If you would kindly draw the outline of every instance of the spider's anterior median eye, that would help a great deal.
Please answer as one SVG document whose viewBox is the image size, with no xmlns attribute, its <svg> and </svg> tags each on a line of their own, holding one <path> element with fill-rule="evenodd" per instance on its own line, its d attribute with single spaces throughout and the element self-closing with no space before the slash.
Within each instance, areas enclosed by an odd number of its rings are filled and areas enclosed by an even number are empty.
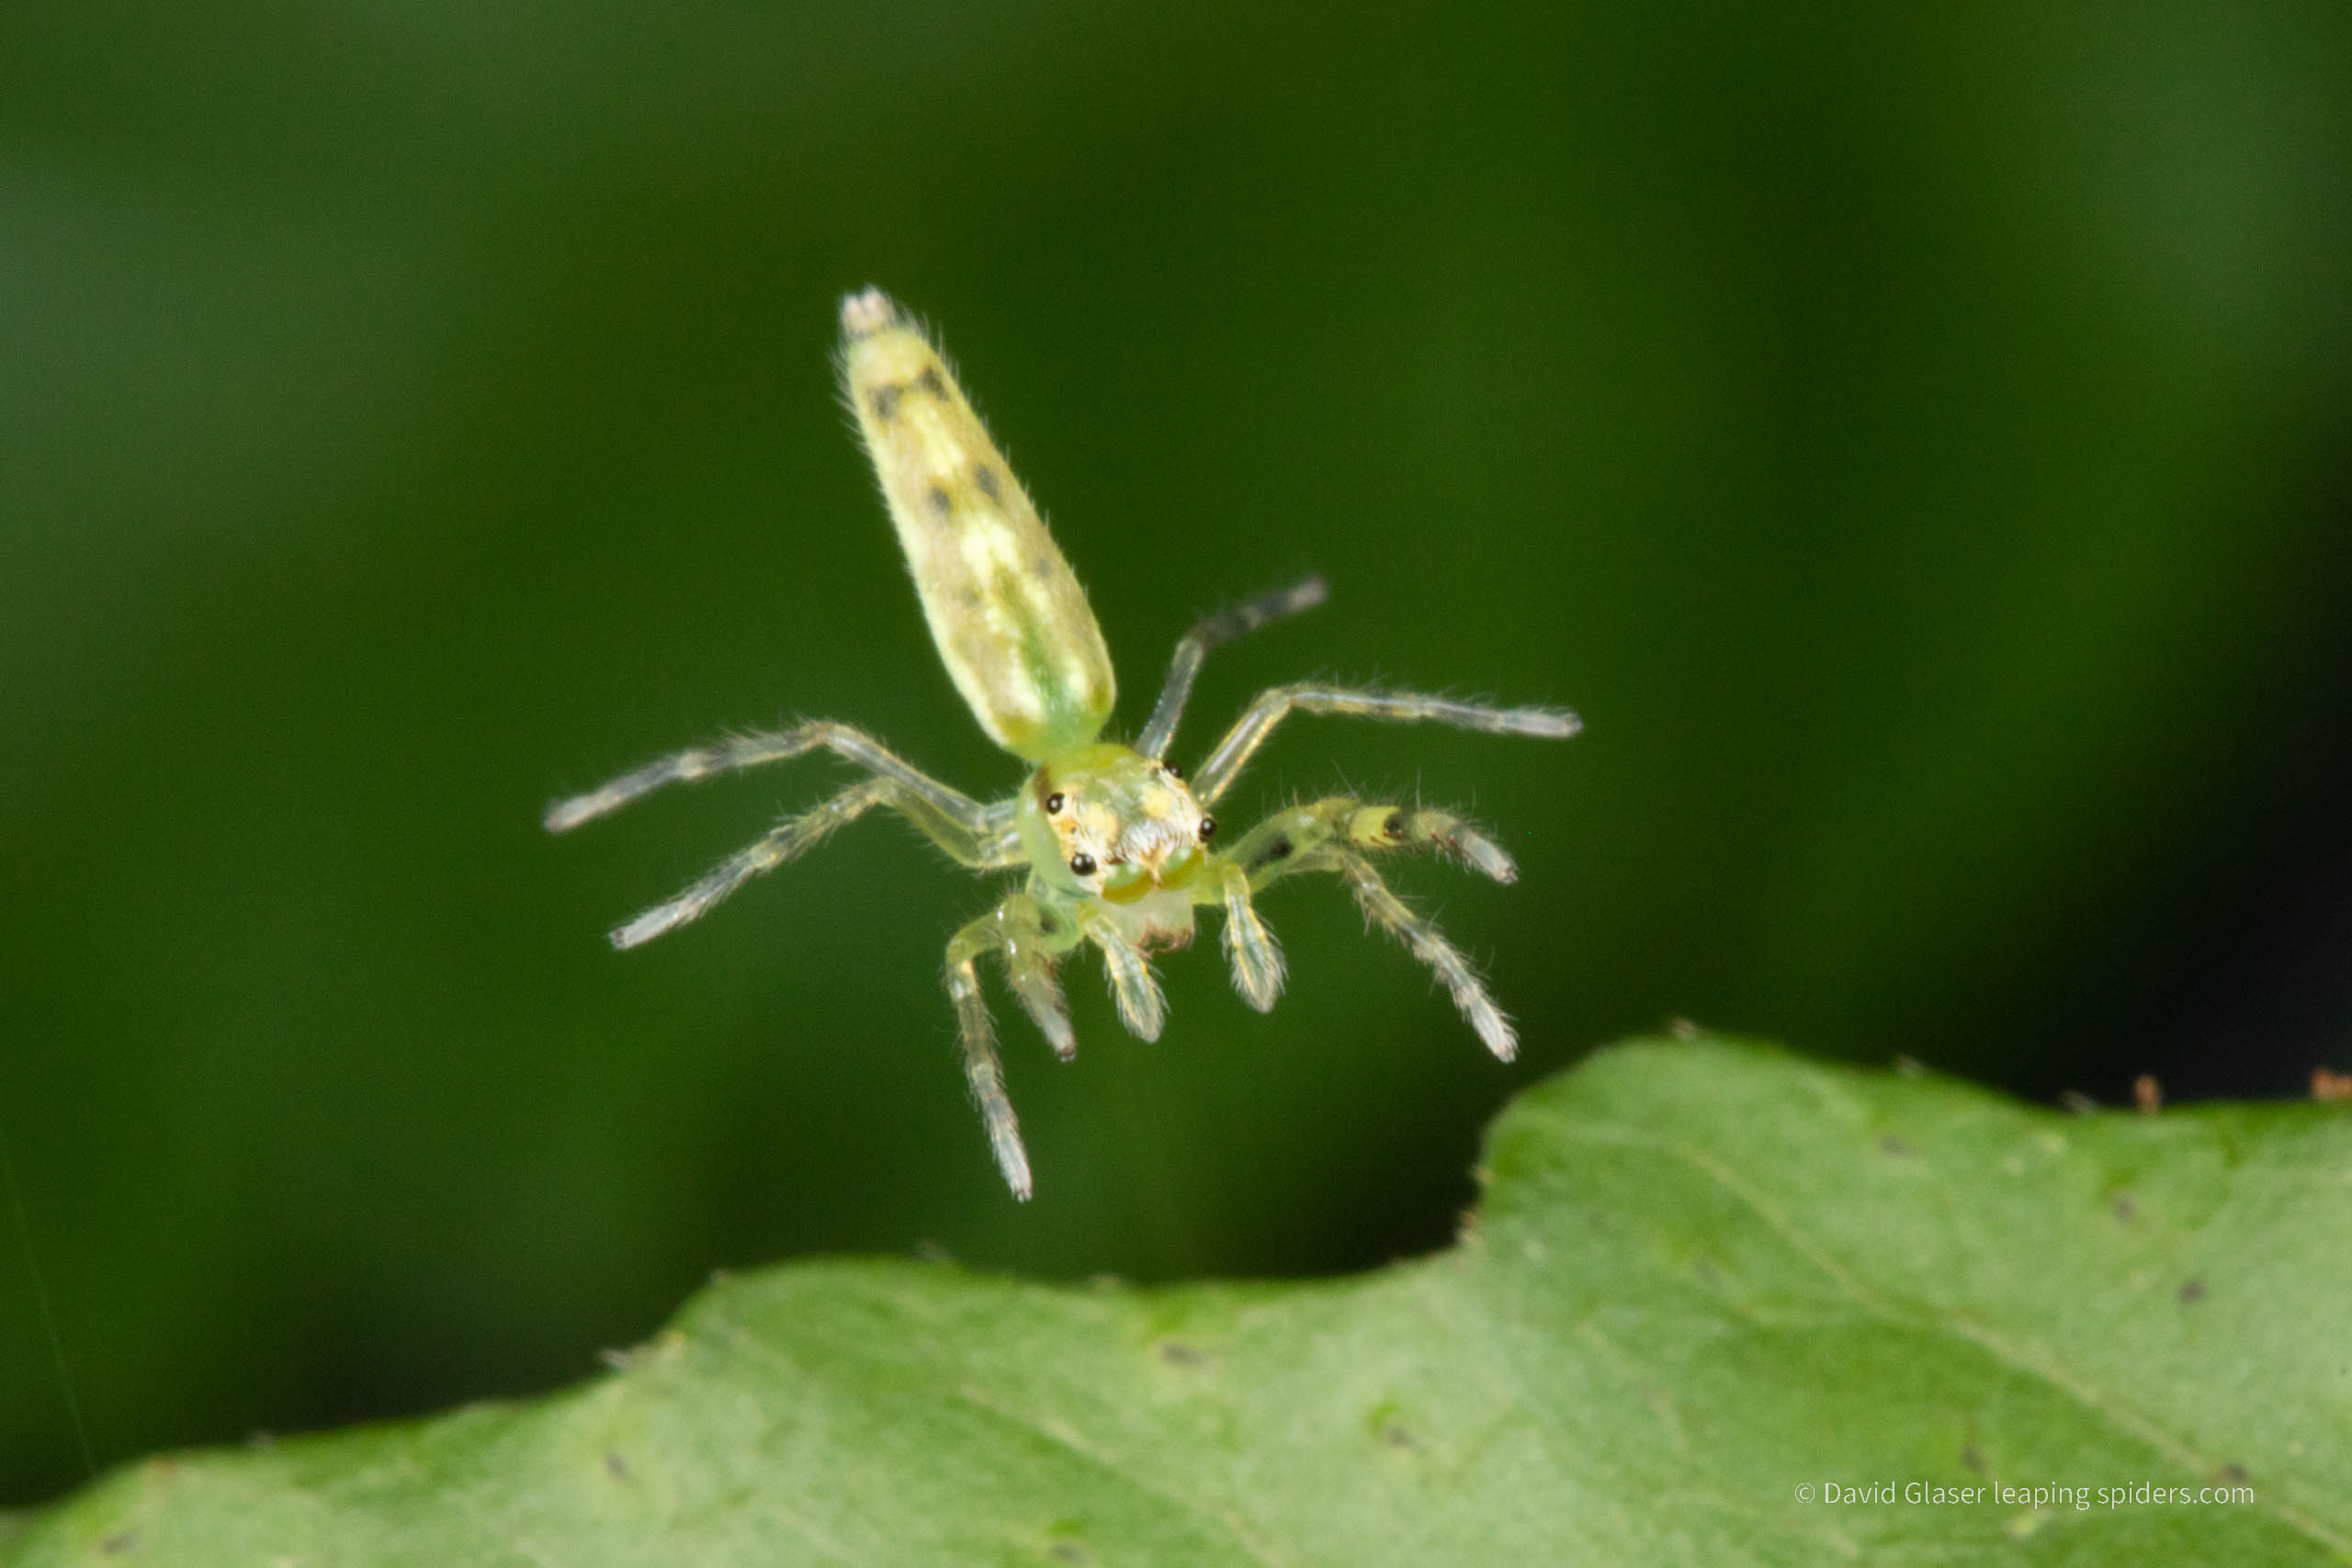
<svg viewBox="0 0 2352 1568">
<path fill-rule="evenodd" d="M 1066 799 L 1062 794 L 1055 793 L 1046 796 L 1044 803 L 1046 811 L 1049 814 L 1060 813 Z"/>
<path fill-rule="evenodd" d="M 1161 764 L 1163 772 L 1169 778 L 1181 780 L 1183 776 L 1183 772 L 1181 766 L 1173 761 L 1166 761 Z"/>
<path fill-rule="evenodd" d="M 1095 858 L 1082 852 L 1072 855 L 1069 861 L 1069 868 L 1074 874 L 1082 877 L 1092 874 L 1097 868 Z"/>
<path fill-rule="evenodd" d="M 1197 830 L 1199 839 L 1204 842 L 1210 840 L 1217 829 L 1217 822 L 1213 817 L 1204 816 L 1201 820 Z"/>
</svg>

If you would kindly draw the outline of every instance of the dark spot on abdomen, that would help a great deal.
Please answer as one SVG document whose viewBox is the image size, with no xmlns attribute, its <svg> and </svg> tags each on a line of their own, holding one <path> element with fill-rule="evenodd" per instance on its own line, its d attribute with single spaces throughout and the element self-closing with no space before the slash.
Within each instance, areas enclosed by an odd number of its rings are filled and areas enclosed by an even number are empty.
<svg viewBox="0 0 2352 1568">
<path fill-rule="evenodd" d="M 1002 498 L 1000 482 L 993 468 L 984 461 L 974 465 L 974 480 L 980 491 L 991 502 L 1001 502 Z"/>
<path fill-rule="evenodd" d="M 937 367 L 933 366 L 923 369 L 916 378 L 916 384 L 933 397 L 944 397 L 946 389 L 944 378 Z"/>
<path fill-rule="evenodd" d="M 886 423 L 895 418 L 898 404 L 904 389 L 902 384 L 888 384 L 875 388 L 869 395 L 869 407 L 876 419 Z"/>
<path fill-rule="evenodd" d="M 934 515 L 941 520 L 945 520 L 953 514 L 954 509 L 953 498 L 944 487 L 934 482 L 927 488 L 926 502 Z"/>
</svg>

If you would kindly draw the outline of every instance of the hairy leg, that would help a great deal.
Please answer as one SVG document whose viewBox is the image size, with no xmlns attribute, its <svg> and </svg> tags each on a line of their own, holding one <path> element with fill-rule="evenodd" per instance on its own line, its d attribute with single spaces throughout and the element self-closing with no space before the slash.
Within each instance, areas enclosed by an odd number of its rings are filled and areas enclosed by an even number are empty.
<svg viewBox="0 0 2352 1568">
<path fill-rule="evenodd" d="M 1202 619 L 1179 641 L 1155 706 L 1135 749 L 1153 761 L 1163 757 L 1178 726 L 1195 677 L 1209 648 L 1240 637 L 1275 620 L 1295 615 L 1323 604 L 1328 594 L 1328 583 L 1316 575 L 1284 590 L 1263 595 Z"/>
<path fill-rule="evenodd" d="M 1577 716 L 1565 710 L 1533 706 L 1502 708 L 1413 693 L 1388 693 L 1304 683 L 1272 688 L 1257 698 L 1199 769 L 1191 787 L 1204 807 L 1215 803 L 1280 721 L 1293 712 L 1363 716 L 1396 722 L 1431 722 L 1492 733 L 1562 739 L 1575 735 L 1582 726 Z"/>
<path fill-rule="evenodd" d="M 821 748 L 899 785 L 907 797 L 927 801 L 934 815 L 952 820 L 975 836 L 990 827 L 989 808 L 914 768 L 863 731 L 832 721 L 816 720 L 778 731 L 753 732 L 672 754 L 621 775 L 596 789 L 556 802 L 548 808 L 543 822 L 549 832 L 562 832 L 606 814 L 663 785 L 790 760 Z"/>
<path fill-rule="evenodd" d="M 644 911 L 608 934 L 615 947 L 628 950 L 699 918 L 753 877 L 790 861 L 841 827 L 879 806 L 899 811 L 961 864 L 982 870 L 998 863 L 989 841 L 938 810 L 929 796 L 910 790 L 895 778 L 877 776 L 859 783 L 785 822 L 721 862 L 671 899 Z"/>
<path fill-rule="evenodd" d="M 1165 998 L 1145 956 L 1109 919 L 1090 907 L 1081 907 L 1077 917 L 1082 934 L 1101 950 L 1121 1021 L 1131 1032 L 1147 1043 L 1158 1040 L 1165 1021 Z"/>
<path fill-rule="evenodd" d="M 1061 1060 L 1072 1060 L 1077 1053 L 1074 1032 L 1055 968 L 1055 952 L 1047 938 L 1040 908 L 1035 898 L 1024 891 L 1009 895 L 987 920 L 993 923 L 1013 994 Z"/>
<path fill-rule="evenodd" d="M 1518 870 L 1508 853 L 1474 826 L 1449 812 L 1425 807 L 1398 807 L 1341 795 L 1290 807 L 1267 818 L 1222 853 L 1248 873 L 1255 888 L 1298 869 L 1299 859 L 1333 843 L 1372 852 L 1425 847 L 1506 885 L 1516 880 Z"/>
<path fill-rule="evenodd" d="M 1223 859 L 1218 867 L 1217 883 L 1225 911 L 1223 942 L 1237 990 L 1250 1006 L 1262 1012 L 1272 1010 L 1284 983 L 1284 964 L 1279 945 L 1251 904 L 1251 881 L 1243 865 Z"/>
<path fill-rule="evenodd" d="M 959 931 L 947 945 L 944 981 L 957 1013 L 958 1039 L 968 1084 L 979 1111 L 997 1165 L 1016 1199 L 1025 1201 L 1033 1195 L 1032 1178 L 1016 1116 L 1007 1092 L 991 1019 L 981 993 L 975 958 L 1001 944 L 995 917 L 991 914 L 972 921 Z"/>
<path fill-rule="evenodd" d="M 1430 920 L 1416 912 L 1389 889 L 1369 860 L 1355 851 L 1332 844 L 1295 859 L 1293 871 L 1333 871 L 1346 883 L 1367 919 L 1397 939 L 1442 980 L 1458 1010 L 1494 1055 L 1507 1063 L 1516 1057 L 1516 1034 L 1468 963 Z"/>
</svg>

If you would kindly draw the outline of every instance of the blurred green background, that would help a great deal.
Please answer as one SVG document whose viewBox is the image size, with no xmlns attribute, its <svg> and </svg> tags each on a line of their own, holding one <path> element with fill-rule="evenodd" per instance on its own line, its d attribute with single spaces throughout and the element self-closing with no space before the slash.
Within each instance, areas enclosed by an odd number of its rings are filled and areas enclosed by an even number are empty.
<svg viewBox="0 0 2352 1568">
<path fill-rule="evenodd" d="M 2180 1095 L 2295 1093 L 2314 1061 L 2352 1061 L 2352 8 L 2314 4 L 1430 7 L 650 5 L 406 0 L 194 6 L 14 1 L 0 19 L 0 1111 L 28 1225 L 0 1215 L 0 1503 L 50 1495 L 83 1472 L 29 1271 L 39 1263 L 97 1460 L 548 1388 L 650 1330 L 707 1272 L 821 1250 L 918 1248 L 1051 1277 L 1303 1273 L 1362 1266 L 1443 1241 L 1484 1121 L 1509 1093 L 1610 1038 L 1681 1015 L 1867 1061 L 1904 1054 L 2043 1099 L 2069 1086 L 2113 1101 L 2146 1069 Z M 1328 886 L 1287 886 L 1266 906 L 1295 977 L 1269 1019 L 1234 998 L 1212 942 L 1163 961 L 1172 1023 L 1149 1048 L 1120 1032 L 1092 964 L 1070 976 L 1082 1055 L 1062 1067 L 995 993 L 1040 1195 L 1012 1205 L 966 1102 L 937 970 L 944 936 L 992 897 L 892 822 L 866 822 L 681 935 L 616 956 L 601 933 L 842 776 L 820 761 L 656 798 L 566 840 L 538 831 L 547 798 L 729 726 L 838 716 L 978 794 L 1014 784 L 943 675 L 830 380 L 835 299 L 873 281 L 932 319 L 1093 595 L 1138 726 L 1171 641 L 1199 611 L 1320 569 L 1331 605 L 1215 657 L 1177 753 L 1193 759 L 1258 686 L 1317 673 L 1577 706 L 1589 733 L 1566 746 L 1308 720 L 1288 727 L 1231 798 L 1230 820 L 1340 785 L 1471 807 L 1525 870 L 1510 890 L 1419 863 L 1396 876 L 1486 965 L 1527 1041 L 1521 1066 L 1491 1063 L 1425 976 Z"/>
</svg>

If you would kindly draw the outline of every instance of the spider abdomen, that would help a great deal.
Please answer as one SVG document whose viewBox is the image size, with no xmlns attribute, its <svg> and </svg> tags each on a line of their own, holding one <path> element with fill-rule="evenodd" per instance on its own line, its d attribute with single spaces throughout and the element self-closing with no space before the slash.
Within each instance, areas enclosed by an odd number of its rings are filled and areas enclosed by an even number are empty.
<svg viewBox="0 0 2352 1568">
<path fill-rule="evenodd" d="M 1116 691 L 1107 648 L 1077 578 L 936 349 L 880 290 L 869 289 L 842 302 L 842 379 L 913 576 L 936 647 L 957 689 L 992 740 L 1029 761 L 1093 739 L 1113 708 Z"/>
</svg>

